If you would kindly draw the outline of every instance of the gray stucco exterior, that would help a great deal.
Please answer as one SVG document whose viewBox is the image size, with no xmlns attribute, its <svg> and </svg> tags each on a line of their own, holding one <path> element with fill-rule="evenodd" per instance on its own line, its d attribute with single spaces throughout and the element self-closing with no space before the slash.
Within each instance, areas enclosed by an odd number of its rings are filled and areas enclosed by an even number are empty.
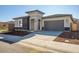
<svg viewBox="0 0 79 59">
<path fill-rule="evenodd" d="M 26 18 L 28 19 L 24 18 L 23 19 L 23 28 L 29 30 L 29 17 Z"/>
</svg>

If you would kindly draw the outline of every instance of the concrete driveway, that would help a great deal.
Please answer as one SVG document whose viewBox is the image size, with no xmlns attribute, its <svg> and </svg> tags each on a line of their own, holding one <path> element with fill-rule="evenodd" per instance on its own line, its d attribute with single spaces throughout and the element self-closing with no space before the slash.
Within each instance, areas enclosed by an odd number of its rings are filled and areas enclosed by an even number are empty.
<svg viewBox="0 0 79 59">
<path fill-rule="evenodd" d="M 41 32 L 35 32 L 24 37 L 24 39 L 12 45 L 20 45 L 25 47 L 29 47 L 35 50 L 41 51 L 44 52 L 58 52 L 60 51 L 53 50 L 46 47 L 50 47 L 48 46 L 52 44 L 49 42 L 52 42 L 56 37 L 62 33 L 63 32 L 55 31 L 43 31 Z M 45 48 L 44 49 L 44 47 L 45 47 Z"/>
<path fill-rule="evenodd" d="M 25 36 L 23 40 L 22 41 L 28 40 L 26 41 L 30 40 L 34 39 L 32 40 L 36 39 L 49 40 L 53 40 L 59 35 L 63 32 L 61 31 L 42 31 L 40 32 L 35 32 L 31 34 Z"/>
<path fill-rule="evenodd" d="M 33 48 L 33 49 L 41 51 L 40 50 L 43 52 L 66 52 L 64 53 L 71 52 L 79 52 L 79 45 L 72 44 L 64 43 L 53 41 L 58 35 L 62 33 L 63 32 L 37 32 L 33 34 L 32 33 L 31 37 L 27 37 L 29 38 L 25 37 L 24 40 L 17 42 L 19 43 L 14 43 L 17 45 L 21 45 L 21 46 Z"/>
</svg>

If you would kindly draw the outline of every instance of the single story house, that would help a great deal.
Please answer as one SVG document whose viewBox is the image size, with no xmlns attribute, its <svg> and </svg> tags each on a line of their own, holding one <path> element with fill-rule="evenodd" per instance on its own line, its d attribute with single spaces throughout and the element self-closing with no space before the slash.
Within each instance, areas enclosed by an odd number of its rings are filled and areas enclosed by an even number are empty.
<svg viewBox="0 0 79 59">
<path fill-rule="evenodd" d="M 13 18 L 15 22 L 15 30 L 24 30 L 37 31 L 45 30 L 46 31 L 58 31 L 71 30 L 71 22 L 72 24 L 74 20 L 73 19 L 72 15 L 70 14 L 57 14 L 45 16 L 43 16 L 45 13 L 41 11 L 37 10 L 35 10 L 31 11 L 25 12 L 29 15 L 25 16 L 17 17 Z"/>
</svg>

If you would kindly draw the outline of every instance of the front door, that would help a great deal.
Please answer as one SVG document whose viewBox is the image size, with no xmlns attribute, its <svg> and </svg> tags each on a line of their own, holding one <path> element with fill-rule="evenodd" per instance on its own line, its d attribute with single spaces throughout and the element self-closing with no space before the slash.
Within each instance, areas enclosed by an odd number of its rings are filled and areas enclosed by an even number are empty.
<svg viewBox="0 0 79 59">
<path fill-rule="evenodd" d="M 31 19 L 31 30 L 34 31 L 34 19 Z"/>
</svg>

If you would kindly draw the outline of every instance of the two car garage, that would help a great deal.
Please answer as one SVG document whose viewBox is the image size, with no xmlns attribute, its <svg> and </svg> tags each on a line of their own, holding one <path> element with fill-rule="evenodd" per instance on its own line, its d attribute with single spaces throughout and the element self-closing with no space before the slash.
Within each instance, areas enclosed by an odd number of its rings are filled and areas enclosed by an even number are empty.
<svg viewBox="0 0 79 59">
<path fill-rule="evenodd" d="M 50 20 L 52 21 L 44 21 L 44 30 L 49 31 L 63 31 L 64 29 L 64 20 L 52 20 L 54 21 Z"/>
</svg>

